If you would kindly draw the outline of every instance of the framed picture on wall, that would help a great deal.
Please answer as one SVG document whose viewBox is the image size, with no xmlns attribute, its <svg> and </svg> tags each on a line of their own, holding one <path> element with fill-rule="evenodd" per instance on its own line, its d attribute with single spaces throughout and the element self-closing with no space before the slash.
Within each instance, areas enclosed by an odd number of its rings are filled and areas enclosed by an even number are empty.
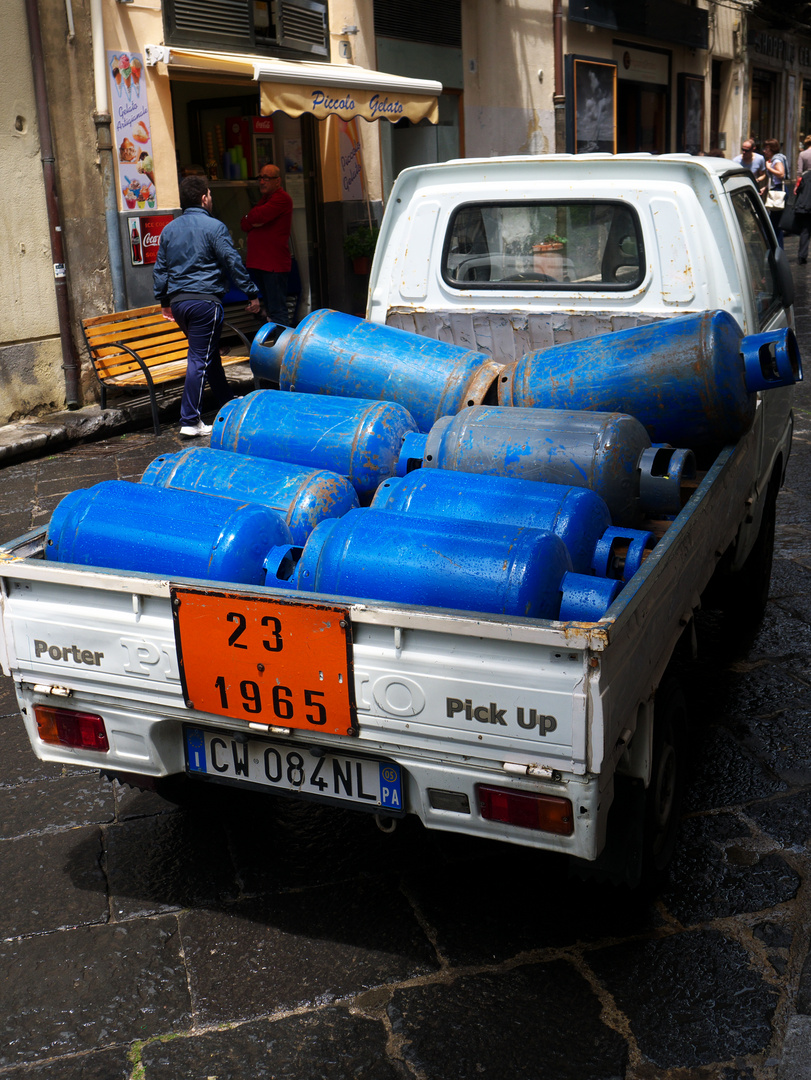
<svg viewBox="0 0 811 1080">
<path fill-rule="evenodd" d="M 616 133 L 617 67 L 613 62 L 592 58 L 568 56 L 566 60 L 567 68 L 567 100 L 570 104 L 567 110 L 567 150 L 571 153 L 616 152 Z"/>
<path fill-rule="evenodd" d="M 678 151 L 691 154 L 699 154 L 703 148 L 704 110 L 704 77 L 680 73 L 678 77 Z"/>
</svg>

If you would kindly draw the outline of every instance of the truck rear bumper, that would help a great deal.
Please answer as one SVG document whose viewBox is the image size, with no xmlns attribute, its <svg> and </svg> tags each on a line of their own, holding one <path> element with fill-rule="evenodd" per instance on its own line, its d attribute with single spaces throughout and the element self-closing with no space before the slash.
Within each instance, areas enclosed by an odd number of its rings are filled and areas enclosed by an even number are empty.
<svg viewBox="0 0 811 1080">
<path fill-rule="evenodd" d="M 186 717 L 158 716 L 76 694 L 66 701 L 44 695 L 25 682 L 16 688 L 31 746 L 41 760 L 72 764 L 111 773 L 156 779 L 188 771 L 183 729 L 217 737 L 219 759 L 205 769 L 191 768 L 188 774 L 197 782 L 225 783 L 262 792 L 348 805 L 336 796 L 345 794 L 346 784 L 361 784 L 358 762 L 383 767 L 393 762 L 400 770 L 402 812 L 417 815 L 426 827 L 568 854 L 587 861 L 596 858 L 604 844 L 606 815 L 612 799 L 612 785 L 601 790 L 597 777 L 560 774 L 532 776 L 528 768 L 500 761 L 448 760 L 373 739 L 325 739 L 320 742 L 289 735 L 283 738 L 250 732 L 250 745 L 258 770 L 269 753 L 274 774 L 304 765 L 302 787 L 295 791 L 270 788 L 234 771 L 230 763 L 233 747 L 247 742 L 244 726 L 237 728 L 190 711 Z M 105 752 L 42 742 L 34 710 L 39 704 L 102 715 L 110 749 Z M 483 812 L 482 786 L 495 791 L 497 800 L 509 805 L 515 796 L 548 798 L 560 807 L 565 799 L 570 806 L 571 834 L 563 835 L 508 820 L 492 820 L 492 810 Z M 365 794 L 351 802 L 351 808 L 397 817 L 398 806 L 373 804 L 369 794 L 372 786 L 367 781 Z M 331 765 L 313 780 L 314 766 L 325 754 Z M 340 760 L 341 792 L 332 772 L 332 759 Z"/>
</svg>

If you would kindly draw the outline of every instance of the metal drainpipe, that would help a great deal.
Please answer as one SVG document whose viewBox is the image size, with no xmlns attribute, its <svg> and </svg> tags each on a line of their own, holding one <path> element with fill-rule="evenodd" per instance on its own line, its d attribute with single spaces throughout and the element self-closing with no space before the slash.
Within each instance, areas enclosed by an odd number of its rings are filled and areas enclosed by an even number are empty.
<svg viewBox="0 0 811 1080">
<path fill-rule="evenodd" d="M 108 92 L 102 8 L 101 0 L 91 0 L 91 26 L 96 109 L 94 119 L 97 133 L 96 140 L 104 198 L 106 231 L 114 310 L 118 311 L 126 309 L 127 304 L 123 257 L 119 225 L 116 185 L 116 172 L 113 157 L 113 147 Z"/>
<path fill-rule="evenodd" d="M 62 238 L 62 231 L 55 180 L 55 163 L 51 133 L 50 116 L 45 79 L 44 64 L 37 0 L 26 0 L 26 9 L 40 138 L 40 150 L 43 172 L 55 282 L 55 289 L 66 392 L 66 404 L 69 409 L 76 409 L 79 405 L 79 370 L 71 335 L 67 285 Z"/>
<path fill-rule="evenodd" d="M 554 0 L 553 9 L 554 74 L 555 85 L 553 98 L 555 126 L 555 146 L 556 152 L 566 152 L 565 112 L 566 108 L 566 99 L 564 87 L 563 39 L 563 23 L 562 0 Z"/>
</svg>

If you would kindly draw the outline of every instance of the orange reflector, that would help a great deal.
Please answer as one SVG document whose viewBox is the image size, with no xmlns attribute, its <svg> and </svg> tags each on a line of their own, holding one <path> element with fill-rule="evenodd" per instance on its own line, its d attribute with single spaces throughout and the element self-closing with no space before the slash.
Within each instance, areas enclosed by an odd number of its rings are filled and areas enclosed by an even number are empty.
<svg viewBox="0 0 811 1080">
<path fill-rule="evenodd" d="M 38 705 L 35 708 L 39 737 L 45 743 L 86 749 L 108 753 L 109 744 L 103 718 L 97 715 L 46 706 Z"/>
<path fill-rule="evenodd" d="M 557 796 L 478 785 L 477 793 L 481 815 L 486 819 L 563 836 L 570 836 L 573 832 L 573 810 L 570 800 Z"/>
</svg>

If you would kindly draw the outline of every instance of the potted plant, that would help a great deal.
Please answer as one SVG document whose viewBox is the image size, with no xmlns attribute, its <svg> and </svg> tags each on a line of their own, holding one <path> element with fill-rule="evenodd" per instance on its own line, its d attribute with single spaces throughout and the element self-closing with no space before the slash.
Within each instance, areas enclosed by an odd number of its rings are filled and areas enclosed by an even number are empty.
<svg viewBox="0 0 811 1080">
<path fill-rule="evenodd" d="M 556 234 L 548 233 L 540 241 L 532 244 L 533 260 L 533 268 L 536 273 L 552 278 L 557 279 L 562 276 L 563 262 L 563 255 L 567 241 L 565 237 Z"/>
<path fill-rule="evenodd" d="M 567 239 L 556 234 L 549 233 L 545 235 L 539 243 L 533 245 L 533 252 L 543 252 L 562 251 L 567 243 Z"/>
<path fill-rule="evenodd" d="M 352 260 L 354 272 L 359 275 L 368 274 L 370 270 L 371 260 L 373 256 L 380 228 L 376 226 L 361 225 L 348 233 L 344 241 L 344 250 L 347 256 Z"/>
</svg>

